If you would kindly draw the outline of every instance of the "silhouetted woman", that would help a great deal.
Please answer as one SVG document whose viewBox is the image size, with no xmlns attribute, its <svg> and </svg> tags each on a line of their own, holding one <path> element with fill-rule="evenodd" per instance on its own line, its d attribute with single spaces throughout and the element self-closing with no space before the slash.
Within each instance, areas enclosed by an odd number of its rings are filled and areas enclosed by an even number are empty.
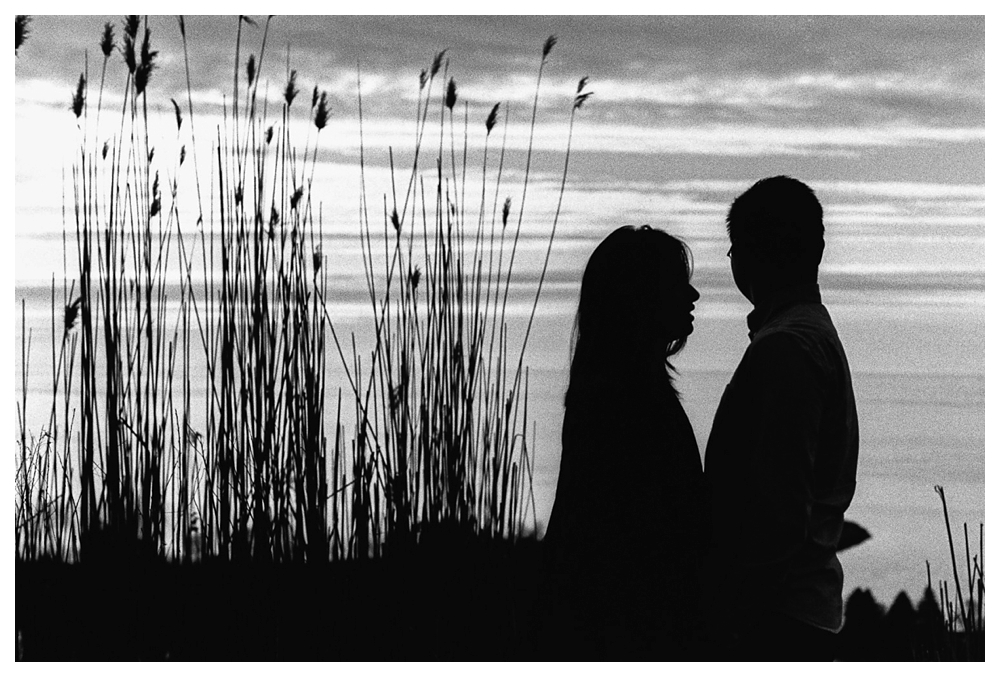
<svg viewBox="0 0 1000 677">
<path fill-rule="evenodd" d="M 693 309 L 699 294 L 690 283 L 691 267 L 687 246 L 667 233 L 648 227 L 623 226 L 612 233 L 593 252 L 583 276 L 562 437 L 562 458 L 555 502 L 546 535 L 547 569 L 543 582 L 540 650 L 554 658 L 619 659 L 678 659 L 686 657 L 696 604 L 698 559 L 703 539 L 702 466 L 693 431 L 673 385 L 669 358 L 679 351 L 693 330 Z"/>
</svg>

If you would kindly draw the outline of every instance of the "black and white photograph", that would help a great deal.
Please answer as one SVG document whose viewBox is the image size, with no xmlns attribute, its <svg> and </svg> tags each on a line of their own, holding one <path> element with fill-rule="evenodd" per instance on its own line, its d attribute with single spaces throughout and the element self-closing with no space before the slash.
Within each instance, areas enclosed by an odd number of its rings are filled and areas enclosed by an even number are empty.
<svg viewBox="0 0 1000 677">
<path fill-rule="evenodd" d="M 14 589 L 15 661 L 622 662 L 985 661 L 986 369 L 986 18 L 980 5 L 966 15 L 732 15 L 743 7 L 705 5 L 706 15 L 564 14 L 568 11 L 651 11 L 651 6 L 375 5 L 328 9 L 389 12 L 371 15 L 15 15 L 14 71 L 10 342 L 14 357 L 8 433 L 14 444 Z"/>
</svg>

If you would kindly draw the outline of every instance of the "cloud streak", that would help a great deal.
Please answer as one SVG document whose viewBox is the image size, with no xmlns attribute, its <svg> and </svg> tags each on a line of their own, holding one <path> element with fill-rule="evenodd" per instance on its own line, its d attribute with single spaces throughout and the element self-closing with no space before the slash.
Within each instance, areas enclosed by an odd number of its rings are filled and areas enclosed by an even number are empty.
<svg viewBox="0 0 1000 677">
<path fill-rule="evenodd" d="M 505 100 L 522 107 L 531 101 L 542 41 L 552 32 L 561 38 L 547 65 L 542 104 L 558 104 L 580 76 L 588 75 L 596 92 L 592 107 L 601 119 L 629 124 L 666 119 L 678 122 L 771 122 L 822 126 L 847 119 L 853 124 L 905 120 L 915 124 L 983 126 L 985 117 L 985 21 L 978 17 L 279 17 L 270 22 L 268 54 L 257 62 L 275 94 L 283 84 L 288 68 L 295 68 L 308 88 L 315 84 L 350 102 L 356 95 L 356 69 L 360 67 L 364 93 L 376 110 L 416 98 L 418 71 L 429 64 L 435 52 L 445 47 L 462 96 L 476 104 Z M 73 83 L 81 69 L 84 50 L 95 53 L 103 21 L 121 22 L 119 17 L 39 17 L 17 65 L 19 76 Z M 195 91 L 231 92 L 236 17 L 193 17 L 187 21 Z M 154 42 L 162 54 L 155 85 L 170 96 L 186 88 L 180 40 L 175 17 L 150 17 Z M 260 47 L 263 31 L 247 27 L 241 47 L 243 57 Z M 122 70 L 116 54 L 109 63 Z"/>
</svg>

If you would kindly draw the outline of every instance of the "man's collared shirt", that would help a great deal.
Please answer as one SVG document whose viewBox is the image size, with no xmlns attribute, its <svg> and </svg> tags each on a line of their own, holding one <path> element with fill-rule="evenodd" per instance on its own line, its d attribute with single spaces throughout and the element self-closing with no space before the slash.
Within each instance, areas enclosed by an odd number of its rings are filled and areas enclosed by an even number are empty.
<svg viewBox="0 0 1000 677">
<path fill-rule="evenodd" d="M 715 565 L 726 573 L 727 596 L 736 598 L 738 609 L 766 608 L 787 614 L 809 624 L 837 632 L 842 624 L 843 574 L 836 552 L 845 512 L 854 495 L 858 454 L 858 421 L 849 367 L 842 345 L 816 285 L 786 290 L 768 309 L 756 309 L 747 317 L 751 341 L 719 404 L 706 452 L 705 469 L 711 495 Z M 754 622 L 749 616 L 736 622 Z"/>
</svg>

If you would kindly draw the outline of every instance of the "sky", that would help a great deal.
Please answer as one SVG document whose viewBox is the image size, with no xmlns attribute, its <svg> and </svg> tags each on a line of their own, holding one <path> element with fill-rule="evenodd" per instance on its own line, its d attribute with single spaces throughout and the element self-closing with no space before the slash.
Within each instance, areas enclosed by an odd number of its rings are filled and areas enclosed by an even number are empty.
<svg viewBox="0 0 1000 677">
<path fill-rule="evenodd" d="M 392 140 L 415 103 L 417 75 L 444 48 L 463 103 L 468 103 L 471 120 L 483 120 L 495 101 L 509 102 L 516 123 L 511 145 L 523 144 L 525 116 L 531 103 L 541 44 L 550 34 L 558 37 L 542 83 L 539 146 L 553 152 L 563 149 L 566 106 L 580 78 L 586 76 L 593 94 L 577 124 L 573 180 L 608 179 L 607 158 L 628 167 L 632 186 L 654 186 L 665 178 L 744 181 L 781 164 L 814 181 L 849 178 L 893 184 L 921 183 L 983 185 L 985 170 L 985 23 L 982 17 L 499 17 L 274 17 L 267 33 L 268 49 L 260 67 L 273 103 L 279 101 L 289 65 L 298 72 L 304 100 L 314 85 L 329 93 L 340 132 L 326 142 L 330 151 L 355 158 L 358 70 L 369 132 Z M 16 65 L 15 93 L 18 111 L 30 103 L 63 108 L 89 54 L 94 87 L 100 62 L 96 43 L 103 23 L 116 17 L 39 17 Z M 232 17 L 197 17 L 188 20 L 192 96 L 204 116 L 231 94 L 236 23 Z M 153 44 L 162 54 L 151 85 L 153 109 L 169 113 L 171 97 L 184 102 L 186 88 L 179 31 L 175 17 L 152 17 Z M 265 17 L 257 17 L 258 26 L 243 25 L 243 56 L 260 45 Z M 112 57 L 106 87 L 112 101 L 124 82 L 122 65 Z"/>
<path fill-rule="evenodd" d="M 665 152 L 717 157 L 764 157 L 776 154 L 843 156 L 867 149 L 933 148 L 945 145 L 964 155 L 982 156 L 985 119 L 984 20 L 980 17 L 809 17 L 773 19 L 764 17 L 275 17 L 268 32 L 269 51 L 261 66 L 265 78 L 274 78 L 269 98 L 278 101 L 289 62 L 306 88 L 316 85 L 331 94 L 336 114 L 355 110 L 359 66 L 366 109 L 373 119 L 400 119 L 399 101 L 414 101 L 416 76 L 438 50 L 446 49 L 462 100 L 483 117 L 496 100 L 511 102 L 515 116 L 531 105 L 540 46 L 550 33 L 560 40 L 548 63 L 541 99 L 544 113 L 561 106 L 580 78 L 587 75 L 593 93 L 575 148 L 585 153 L 622 152 L 638 164 L 643 156 Z M 84 53 L 88 48 L 95 77 L 98 66 L 97 36 L 108 17 L 38 17 L 17 66 L 16 94 L 31 100 L 62 104 L 81 71 Z M 191 82 L 196 102 L 218 102 L 231 89 L 236 22 L 233 18 L 190 18 Z M 151 21 L 154 43 L 163 55 L 153 85 L 162 96 L 159 109 L 169 110 L 169 97 L 181 101 L 186 85 L 176 18 L 159 16 Z M 885 178 L 939 180 L 962 183 L 983 182 L 982 162 L 963 162 L 947 153 L 931 166 L 915 167 L 925 155 L 895 161 L 891 176 L 884 176 L 885 165 L 864 168 Z M 242 50 L 259 47 L 263 30 L 246 25 Z M 123 68 L 112 65 L 108 88 L 121 87 Z"/>
<path fill-rule="evenodd" d="M 925 130 L 975 135 L 984 125 L 984 20 L 980 17 L 708 17 L 274 17 L 268 34 L 271 50 L 263 68 L 276 75 L 285 72 L 285 49 L 290 44 L 293 66 L 307 80 L 350 102 L 354 98 L 357 63 L 379 98 L 412 97 L 416 65 L 428 62 L 435 52 L 447 48 L 465 99 L 487 105 L 499 98 L 529 104 L 540 44 L 551 34 L 560 39 L 548 69 L 553 82 L 549 101 L 559 83 L 568 84 L 587 74 L 598 91 L 588 117 L 593 123 L 642 128 L 693 128 L 708 125 L 774 126 L 779 128 Z M 107 17 L 38 17 L 17 66 L 17 84 L 36 82 L 61 86 L 74 84 L 86 49 L 97 66 L 97 37 Z M 236 19 L 229 17 L 200 17 L 188 19 L 194 91 L 217 94 L 231 88 Z M 156 17 L 151 24 L 154 40 L 164 57 L 156 77 L 158 90 L 172 95 L 184 89 L 184 70 L 171 67 L 181 52 L 175 17 Z M 244 50 L 258 45 L 263 31 L 246 26 Z"/>
<path fill-rule="evenodd" d="M 241 28 L 240 76 L 248 54 L 268 42 L 258 69 L 275 120 L 289 68 L 298 72 L 300 130 L 313 86 L 329 95 L 333 119 L 320 140 L 320 192 L 330 235 L 351 239 L 356 231 L 356 203 L 338 196 L 359 193 L 359 80 L 371 196 L 388 190 L 389 147 L 402 167 L 412 142 L 419 73 L 443 49 L 447 74 L 457 82 L 459 135 L 466 118 L 471 148 L 484 140 L 483 121 L 494 104 L 501 101 L 509 168 L 522 164 L 542 42 L 551 34 L 559 39 L 545 66 L 535 138 L 532 192 L 526 200 L 528 247 L 542 248 L 554 212 L 573 96 L 582 77 L 593 95 L 576 116 L 566 192 L 550 281 L 569 305 L 587 254 L 602 236 L 621 223 L 651 223 L 684 238 L 694 251 L 696 273 L 711 290 L 731 292 L 725 258 L 724 215 L 731 199 L 760 177 L 786 173 L 813 185 L 824 205 L 829 239 L 823 271 L 844 291 L 878 290 L 885 299 L 900 289 L 983 294 L 985 285 L 985 19 L 981 16 L 631 17 L 561 16 L 273 17 L 258 16 Z M 87 62 L 92 105 L 102 62 L 96 43 L 107 20 L 121 35 L 121 17 L 35 17 L 31 35 L 15 62 L 16 234 L 32 241 L 14 261 L 18 284 L 47 285 L 61 232 L 61 217 L 51 188 L 70 161 L 79 133 L 67 108 L 70 95 Z M 158 159 L 175 157 L 183 141 L 174 131 L 172 100 L 185 103 L 189 76 L 202 147 L 210 146 L 224 97 L 231 99 L 238 20 L 234 17 L 191 17 L 186 21 L 190 70 L 185 69 L 177 17 L 149 17 L 153 45 L 161 54 L 149 89 L 154 121 L 163 130 Z M 125 70 L 117 54 L 108 61 L 103 102 L 119 100 Z M 116 116 L 105 113 L 101 138 L 112 138 Z M 518 177 L 512 175 L 501 189 L 516 198 Z M 965 360 L 964 370 L 982 370 L 982 355 Z M 339 269 L 352 271 L 349 259 Z"/>
<path fill-rule="evenodd" d="M 687 407 L 702 448 L 720 391 L 745 346 L 744 316 L 750 308 L 732 285 L 726 254 L 725 212 L 732 199 L 761 177 L 787 173 L 811 184 L 824 206 L 828 242 L 820 282 L 849 354 L 859 393 L 869 398 L 862 427 L 874 446 L 871 477 L 879 478 L 880 464 L 916 448 L 921 459 L 943 444 L 974 455 L 963 478 L 969 494 L 955 499 L 972 514 L 984 514 L 986 112 L 984 16 L 740 16 L 491 16 L 273 17 L 256 16 L 242 27 L 240 70 L 268 33 L 261 69 L 270 109 L 277 112 L 289 69 L 297 70 L 300 93 L 294 109 L 304 116 L 314 86 L 329 95 L 334 119 L 320 137 L 317 188 L 341 280 L 357 279 L 359 263 L 353 240 L 357 232 L 359 80 L 371 201 L 389 191 L 389 146 L 400 166 L 409 159 L 420 73 L 442 49 L 458 90 L 458 130 L 468 116 L 470 147 L 482 148 L 485 117 L 496 102 L 503 102 L 510 167 L 522 167 L 542 45 L 550 34 L 557 37 L 541 83 L 531 191 L 526 198 L 525 259 L 517 280 L 528 287 L 537 274 L 557 203 L 573 97 L 582 77 L 592 96 L 577 113 L 556 243 L 530 356 L 539 370 L 537 408 L 541 421 L 559 421 L 573 311 L 585 260 L 602 237 L 622 223 L 648 223 L 681 236 L 692 248 L 699 301 L 695 334 L 678 360 Z M 106 20 L 121 34 L 121 17 L 38 16 L 14 66 L 14 261 L 10 264 L 17 298 L 33 299 L 36 320 L 48 317 L 44 299 L 53 274 L 61 274 L 62 176 L 80 136 L 68 104 L 86 59 L 91 98 L 95 96 L 103 62 L 97 43 Z M 200 138 L 211 140 L 224 97 L 231 100 L 237 25 L 236 17 L 186 17 L 191 85 Z M 177 18 L 150 16 L 149 24 L 160 64 L 151 81 L 149 102 L 160 135 L 156 155 L 166 164 L 180 150 L 170 98 L 186 104 L 188 91 Z M 103 102 L 120 100 L 125 68 L 116 54 L 108 62 Z M 880 485 L 882 494 L 920 483 L 894 465 L 895 484 Z M 520 202 L 519 175 L 512 169 L 500 188 Z M 334 303 L 357 308 L 361 299 L 347 283 Z M 540 440 L 557 445 L 558 425 L 541 426 Z M 555 454 L 545 458 L 551 483 L 540 503 L 550 506 Z M 97 138 L 113 136 L 115 115 L 106 115 Z M 875 516 L 877 491 L 856 501 Z M 964 432 L 943 439 L 939 431 L 955 426 Z M 900 529 L 899 523 L 887 521 L 879 529 Z M 304 117 L 296 130 L 307 135 Z"/>
</svg>

